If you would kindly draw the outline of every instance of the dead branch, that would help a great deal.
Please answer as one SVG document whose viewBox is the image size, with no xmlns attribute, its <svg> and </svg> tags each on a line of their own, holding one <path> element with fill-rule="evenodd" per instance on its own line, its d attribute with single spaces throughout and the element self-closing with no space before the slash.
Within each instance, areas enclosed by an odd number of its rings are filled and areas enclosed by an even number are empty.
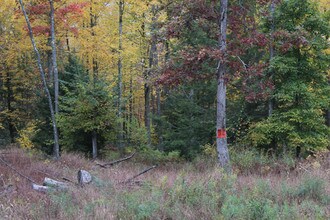
<svg viewBox="0 0 330 220">
<path fill-rule="evenodd" d="M 124 183 L 128 183 L 132 181 L 134 179 L 144 174 L 157 167 L 157 165 L 153 165 L 153 166 L 146 169 L 134 176 L 123 182 Z"/>
<path fill-rule="evenodd" d="M 78 184 L 68 178 L 65 177 L 61 178 L 65 181 L 75 184 Z"/>
<path fill-rule="evenodd" d="M 116 164 L 130 159 L 134 156 L 136 152 L 133 153 L 133 154 L 127 157 L 117 160 L 104 164 L 96 163 L 98 165 L 103 168 L 107 168 L 108 166 L 112 166 Z"/>
<path fill-rule="evenodd" d="M 31 182 L 36 184 L 36 182 L 29 177 L 24 175 L 25 174 L 20 173 L 17 169 L 13 167 L 3 159 L 0 157 L 0 161 L 12 170 L 14 171 L 22 177 L 30 181 Z"/>
</svg>

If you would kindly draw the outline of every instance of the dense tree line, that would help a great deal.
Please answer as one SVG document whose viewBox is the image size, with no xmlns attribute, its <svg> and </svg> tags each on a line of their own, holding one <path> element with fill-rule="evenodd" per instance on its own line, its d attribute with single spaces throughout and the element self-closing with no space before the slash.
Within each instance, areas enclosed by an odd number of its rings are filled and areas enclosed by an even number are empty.
<svg viewBox="0 0 330 220">
<path fill-rule="evenodd" d="M 301 0 L 230 0 L 226 9 L 227 1 L 199 0 L 134 0 L 105 1 L 101 0 L 79 1 L 36 0 L 15 2 L 6 0 L 0 5 L 0 53 L 2 58 L 0 66 L 0 146 L 6 146 L 12 143 L 18 143 L 23 147 L 38 149 L 58 157 L 61 150 L 83 151 L 95 158 L 100 153 L 115 149 L 122 153 L 133 148 L 143 151 L 179 152 L 182 157 L 192 159 L 200 153 L 206 144 L 222 146 L 228 142 L 230 147 L 251 147 L 274 154 L 292 153 L 299 157 L 329 147 L 330 96 L 329 83 L 329 56 L 330 12 L 323 1 Z M 40 60 L 39 66 L 28 34 L 34 37 Z M 58 130 L 59 145 L 58 154 L 54 137 L 55 125 Z M 23 5 L 31 25 L 29 29 L 22 13 Z M 43 70 L 44 80 L 40 79 L 39 70 Z M 223 96 L 219 99 L 219 85 L 223 86 L 220 92 Z M 219 108 L 223 111 L 219 116 Z"/>
</svg>

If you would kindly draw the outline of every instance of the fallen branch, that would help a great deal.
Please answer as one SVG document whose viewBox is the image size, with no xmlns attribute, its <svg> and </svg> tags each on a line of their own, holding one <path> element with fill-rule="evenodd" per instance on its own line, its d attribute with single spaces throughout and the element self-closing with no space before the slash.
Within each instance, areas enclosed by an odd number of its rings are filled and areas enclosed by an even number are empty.
<svg viewBox="0 0 330 220">
<path fill-rule="evenodd" d="M 75 184 L 77 184 L 77 183 L 68 178 L 65 177 L 61 178 L 65 181 Z"/>
<path fill-rule="evenodd" d="M 98 165 L 103 168 L 107 168 L 108 166 L 112 166 L 116 164 L 130 159 L 134 156 L 136 152 L 133 153 L 133 154 L 127 157 L 117 160 L 104 164 L 96 163 Z"/>
<path fill-rule="evenodd" d="M 27 176 L 26 176 L 18 171 L 18 170 L 10 165 L 9 164 L 9 163 L 5 161 L 5 160 L 0 157 L 0 161 L 12 170 L 14 171 L 22 177 L 26 179 L 31 182 L 36 184 L 36 182 Z"/>
<path fill-rule="evenodd" d="M 134 176 L 122 183 L 128 183 L 132 181 L 134 179 L 144 174 L 157 167 L 157 165 L 153 165 L 153 166 L 146 169 Z"/>
</svg>

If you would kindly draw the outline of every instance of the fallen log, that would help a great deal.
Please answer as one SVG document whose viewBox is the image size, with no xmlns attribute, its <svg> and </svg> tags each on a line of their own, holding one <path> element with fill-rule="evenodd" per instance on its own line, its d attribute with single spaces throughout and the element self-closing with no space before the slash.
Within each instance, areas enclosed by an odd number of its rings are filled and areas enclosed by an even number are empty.
<svg viewBox="0 0 330 220">
<path fill-rule="evenodd" d="M 125 181 L 124 183 L 128 183 L 132 181 L 134 179 L 144 174 L 157 167 L 157 165 L 153 165 L 153 166 L 146 169 L 134 176 Z"/>
<path fill-rule="evenodd" d="M 45 177 L 43 184 L 45 186 L 61 189 L 68 189 L 69 187 L 70 186 L 66 183 L 58 181 Z"/>
<path fill-rule="evenodd" d="M 95 164 L 98 165 L 103 168 L 107 168 L 108 166 L 112 166 L 119 163 L 130 159 L 134 156 L 136 152 L 133 153 L 133 154 L 127 157 L 120 159 L 107 163 L 103 164 L 97 163 Z"/>
<path fill-rule="evenodd" d="M 40 192 L 46 192 L 50 191 L 51 187 L 47 186 L 44 186 L 36 184 L 33 183 L 32 186 L 33 189 Z"/>
</svg>

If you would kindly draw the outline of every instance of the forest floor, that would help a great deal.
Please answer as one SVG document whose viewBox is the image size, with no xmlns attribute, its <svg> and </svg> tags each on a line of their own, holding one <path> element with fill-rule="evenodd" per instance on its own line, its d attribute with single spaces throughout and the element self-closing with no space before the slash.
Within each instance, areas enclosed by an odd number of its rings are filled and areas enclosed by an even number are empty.
<svg viewBox="0 0 330 220">
<path fill-rule="evenodd" d="M 266 166 L 254 165 L 247 168 L 234 164 L 233 174 L 227 175 L 217 166 L 214 160 L 199 159 L 193 162 L 169 162 L 161 164 L 156 168 L 128 182 L 129 179 L 154 164 L 142 163 L 134 159 L 123 162 L 107 168 L 103 168 L 97 165 L 95 161 L 88 160 L 78 154 L 63 154 L 60 160 L 53 161 L 34 153 L 20 149 L 0 150 L 0 219 L 330 219 L 330 152 L 325 152 L 305 160 L 297 161 L 291 167 L 281 162 L 274 162 Z M 89 184 L 81 187 L 71 182 L 68 191 L 53 191 L 46 193 L 33 190 L 31 181 L 19 175 L 17 171 L 39 184 L 47 177 L 61 181 L 65 178 L 77 182 L 77 172 L 81 169 L 89 171 L 93 177 L 93 181 Z M 99 164 L 109 162 L 99 160 Z M 11 168 L 4 164 L 4 160 Z"/>
</svg>

